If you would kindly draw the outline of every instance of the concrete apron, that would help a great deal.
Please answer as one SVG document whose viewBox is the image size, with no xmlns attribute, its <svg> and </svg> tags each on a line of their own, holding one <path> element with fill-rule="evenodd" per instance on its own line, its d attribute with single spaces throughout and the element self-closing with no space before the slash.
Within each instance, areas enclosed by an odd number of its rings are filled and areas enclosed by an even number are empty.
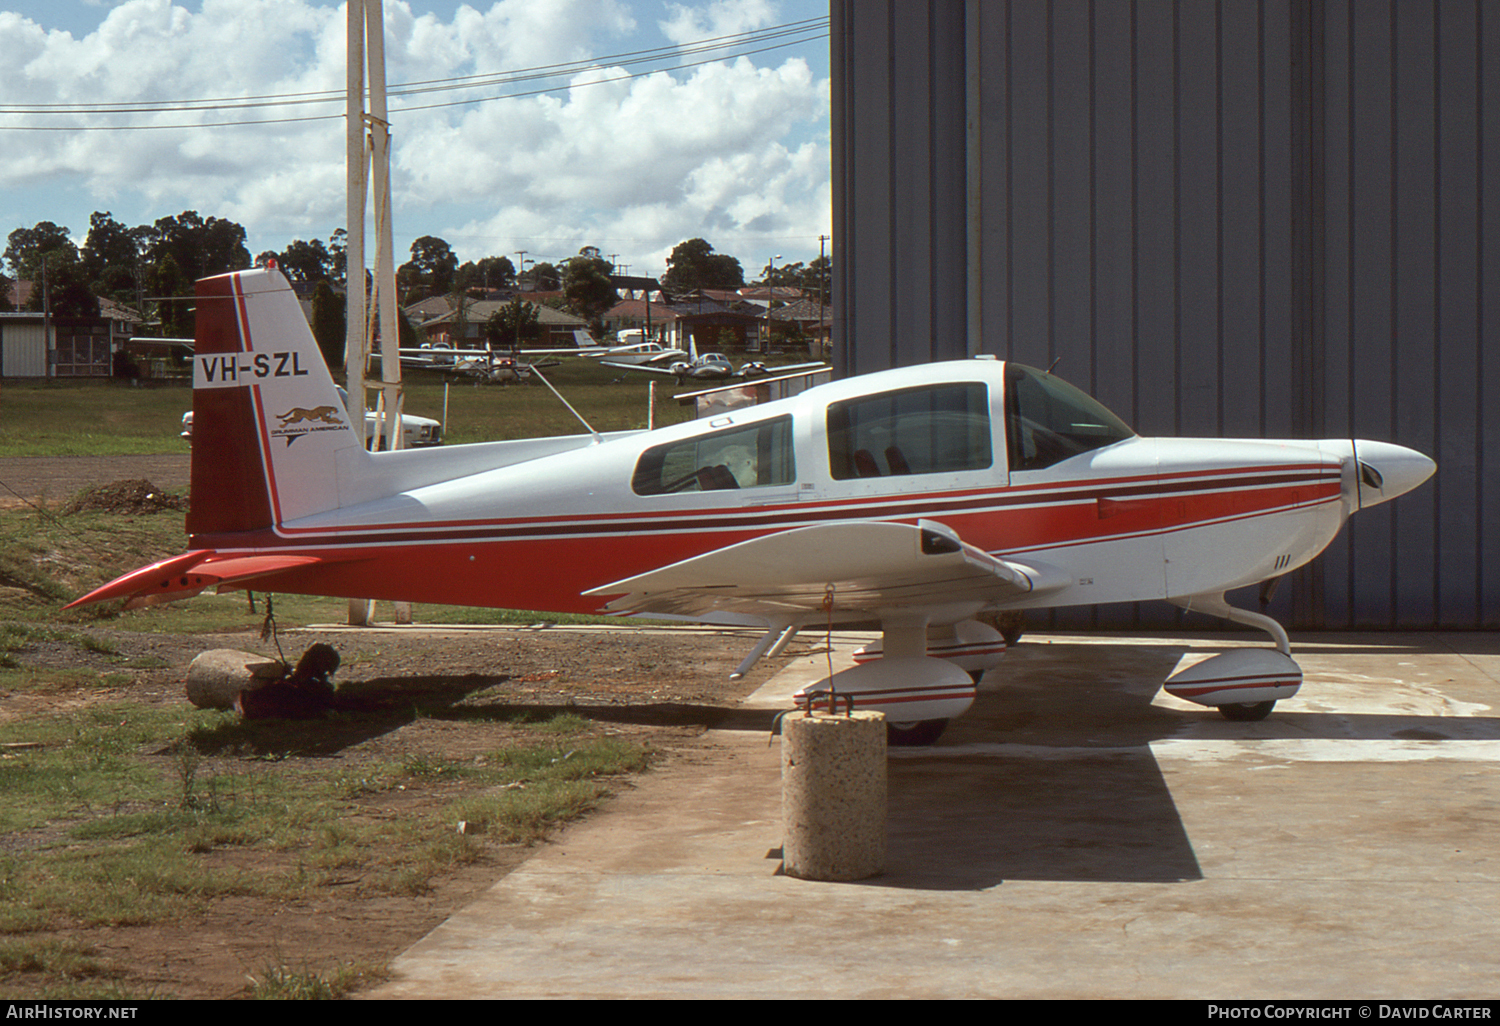
<svg viewBox="0 0 1500 1026">
<path fill-rule="evenodd" d="M 1031 635 L 982 684 L 977 705 L 932 748 L 892 754 L 887 873 L 860 883 L 818 883 L 779 875 L 779 753 L 764 732 L 713 731 L 704 747 L 674 758 L 552 844 L 393 962 L 394 979 L 364 996 L 379 998 L 698 997 L 933 997 L 1426 998 L 1493 997 L 1500 980 L 1500 635 L 1311 635 L 1293 644 L 1307 683 L 1265 723 L 1235 724 L 1165 695 L 1158 686 L 1177 666 L 1256 639 L 1239 633 L 1222 638 Z M 822 654 L 788 667 L 749 701 L 785 709 L 787 695 L 828 671 Z M 858 641 L 839 637 L 836 669 Z"/>
</svg>

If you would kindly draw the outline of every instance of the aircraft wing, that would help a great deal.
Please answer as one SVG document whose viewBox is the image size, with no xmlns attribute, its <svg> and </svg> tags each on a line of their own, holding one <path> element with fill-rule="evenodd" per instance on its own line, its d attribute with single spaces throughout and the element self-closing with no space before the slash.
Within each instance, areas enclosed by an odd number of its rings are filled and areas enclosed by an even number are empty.
<svg viewBox="0 0 1500 1026">
<path fill-rule="evenodd" d="M 653 363 L 623 363 L 615 362 L 605 359 L 598 360 L 600 365 L 628 371 L 639 371 L 677 377 L 669 366 L 663 366 Z"/>
<path fill-rule="evenodd" d="M 191 597 L 210 587 L 240 587 L 253 580 L 283 571 L 332 562 L 321 557 L 284 554 L 250 555 L 246 556 L 222 555 L 212 550 L 194 550 L 133 571 L 101 587 L 66 606 L 70 608 L 111 599 L 124 598 L 128 609 L 174 601 Z"/>
<path fill-rule="evenodd" d="M 1059 572 L 997 558 L 963 541 L 945 525 L 927 520 L 912 524 L 858 521 L 805 527 L 745 541 L 585 592 L 597 596 L 618 596 L 604 606 L 607 611 L 625 613 L 666 613 L 694 617 L 727 612 L 772 619 L 821 620 L 830 585 L 837 612 L 871 615 L 902 609 L 976 602 L 984 605 L 1060 587 L 1067 581 Z"/>
<path fill-rule="evenodd" d="M 765 366 L 759 375 L 764 377 L 790 375 L 806 372 L 831 369 L 830 365 L 821 361 L 813 361 L 798 364 Z M 738 372 L 736 376 L 747 376 L 743 366 Z"/>
</svg>

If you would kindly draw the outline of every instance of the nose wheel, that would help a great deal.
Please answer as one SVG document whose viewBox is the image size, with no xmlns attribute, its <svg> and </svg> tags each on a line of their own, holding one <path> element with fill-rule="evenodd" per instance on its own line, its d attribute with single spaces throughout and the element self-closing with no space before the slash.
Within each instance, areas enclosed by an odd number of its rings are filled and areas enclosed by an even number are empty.
<svg viewBox="0 0 1500 1026">
<path fill-rule="evenodd" d="M 1254 722 L 1266 719 L 1274 709 L 1275 700 L 1250 703 L 1230 703 L 1218 706 L 1219 713 L 1226 719 L 1235 722 Z"/>
<path fill-rule="evenodd" d="M 932 719 L 923 721 L 887 722 L 887 744 L 894 747 L 914 747 L 931 745 L 937 741 L 949 723 L 949 719 Z"/>
</svg>

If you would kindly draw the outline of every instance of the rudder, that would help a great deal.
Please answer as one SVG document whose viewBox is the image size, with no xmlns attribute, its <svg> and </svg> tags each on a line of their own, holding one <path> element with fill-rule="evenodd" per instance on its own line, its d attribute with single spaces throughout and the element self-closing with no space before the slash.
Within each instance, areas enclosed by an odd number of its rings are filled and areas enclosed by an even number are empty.
<svg viewBox="0 0 1500 1026">
<path fill-rule="evenodd" d="M 340 450 L 353 449 L 361 458 L 365 453 L 289 283 L 279 271 L 270 268 L 232 273 L 198 281 L 194 370 L 194 408 L 190 506 L 186 527 L 191 535 L 230 533 L 258 530 L 338 507 L 337 468 Z"/>
</svg>

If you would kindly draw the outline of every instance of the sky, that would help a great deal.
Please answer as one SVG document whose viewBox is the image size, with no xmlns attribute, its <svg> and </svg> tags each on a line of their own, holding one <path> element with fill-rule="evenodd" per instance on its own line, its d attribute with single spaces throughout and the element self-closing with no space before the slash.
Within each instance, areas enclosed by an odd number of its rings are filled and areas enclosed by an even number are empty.
<svg viewBox="0 0 1500 1026">
<path fill-rule="evenodd" d="M 660 276 L 675 244 L 698 236 L 741 261 L 748 281 L 774 256 L 780 264 L 817 258 L 820 236 L 832 233 L 827 25 L 773 35 L 775 27 L 827 17 L 827 0 L 498 0 L 385 0 L 386 72 L 391 91 L 393 228 L 398 263 L 408 259 L 412 239 L 430 235 L 446 239 L 462 262 L 497 255 L 557 262 L 595 245 L 626 274 Z M 95 210 L 131 227 L 190 210 L 243 224 L 251 257 L 298 240 L 327 239 L 345 222 L 345 13 L 342 3 L 291 0 L 0 0 L 0 237 L 45 220 L 63 225 L 81 245 Z"/>
</svg>

